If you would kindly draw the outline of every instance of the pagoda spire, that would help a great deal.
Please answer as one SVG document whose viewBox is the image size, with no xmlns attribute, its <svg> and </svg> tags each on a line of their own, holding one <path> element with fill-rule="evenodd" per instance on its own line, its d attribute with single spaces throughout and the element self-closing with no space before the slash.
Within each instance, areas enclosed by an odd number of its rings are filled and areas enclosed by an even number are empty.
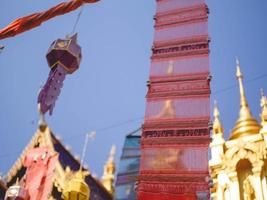
<svg viewBox="0 0 267 200">
<path fill-rule="evenodd" d="M 115 166 L 114 159 L 116 148 L 116 147 L 117 146 L 113 145 L 110 151 L 110 154 L 108 159 L 104 167 L 104 172 L 102 178 L 102 183 L 106 189 L 110 192 L 111 195 L 114 195 L 115 190 L 114 187 L 114 176 L 116 168 Z"/>
<path fill-rule="evenodd" d="M 220 114 L 218 106 L 217 101 L 214 101 L 214 110 L 213 114 L 214 116 L 213 127 L 212 142 L 210 143 L 211 155 L 211 159 L 209 163 L 210 166 L 214 166 L 222 163 L 222 156 L 224 152 L 224 145 L 225 141 L 223 137 L 223 128 L 222 126 L 219 118 Z"/>
<path fill-rule="evenodd" d="M 223 134 L 223 128 L 222 126 L 219 118 L 220 114 L 217 101 L 215 99 L 214 104 L 214 110 L 213 114 L 214 116 L 213 129 L 213 133 L 216 134 Z"/>
<path fill-rule="evenodd" d="M 243 83 L 243 75 L 240 68 L 240 62 L 238 58 L 236 58 L 236 76 L 238 80 L 239 84 L 240 96 L 240 102 L 241 110 L 242 108 L 250 113 L 250 112 L 247 101 L 245 94 Z"/>
<path fill-rule="evenodd" d="M 264 128 L 265 125 L 267 129 L 267 99 L 265 95 L 264 96 L 264 92 L 262 88 L 261 90 L 261 106 L 262 110 L 261 117 L 261 124 Z"/>
<path fill-rule="evenodd" d="M 230 137 L 230 139 L 234 139 L 244 135 L 258 134 L 259 132 L 260 127 L 258 123 L 254 117 L 252 115 L 247 101 L 243 84 L 243 76 L 240 67 L 240 63 L 238 57 L 236 60 L 236 76 L 238 80 L 239 84 L 240 96 L 240 106 L 239 117 L 234 128 Z"/>
</svg>

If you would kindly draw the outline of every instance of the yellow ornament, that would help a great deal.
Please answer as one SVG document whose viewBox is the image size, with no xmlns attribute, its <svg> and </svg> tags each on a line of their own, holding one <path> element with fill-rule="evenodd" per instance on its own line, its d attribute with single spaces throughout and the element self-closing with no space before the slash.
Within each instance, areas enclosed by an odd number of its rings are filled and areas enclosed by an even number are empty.
<svg viewBox="0 0 267 200">
<path fill-rule="evenodd" d="M 79 171 L 75 173 L 74 177 L 68 181 L 64 190 L 63 193 L 64 200 L 89 200 L 90 194 L 90 190 L 87 184 L 84 180 L 84 176 L 82 171 L 80 169 Z"/>
</svg>

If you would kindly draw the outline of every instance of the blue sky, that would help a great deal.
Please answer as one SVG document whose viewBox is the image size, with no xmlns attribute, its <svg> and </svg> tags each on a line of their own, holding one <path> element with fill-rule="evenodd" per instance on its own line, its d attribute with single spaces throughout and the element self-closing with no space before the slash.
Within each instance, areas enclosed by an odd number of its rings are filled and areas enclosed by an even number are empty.
<svg viewBox="0 0 267 200">
<path fill-rule="evenodd" d="M 96 172 L 98 176 L 102 176 L 102 167 L 107 158 L 109 150 L 112 144 L 116 144 L 118 149 L 116 161 L 118 160 L 125 135 L 142 125 L 145 108 L 146 82 L 149 75 L 150 58 L 153 35 L 153 18 L 156 4 L 154 0 L 138 0 L 134 1 L 124 0 L 103 0 L 97 4 L 85 6 L 79 23 L 77 27 L 79 43 L 82 47 L 83 59 L 79 70 L 65 79 L 63 89 L 55 107 L 53 117 L 47 116 L 46 120 L 55 134 L 61 136 L 63 143 L 72 147 L 73 155 L 79 155 L 82 150 L 85 133 L 95 130 L 97 131 L 96 139 L 89 143 L 86 160 L 92 172 Z M 211 41 L 211 52 L 210 56 L 212 76 L 212 99 L 216 98 L 218 100 L 226 137 L 227 137 L 237 118 L 239 106 L 239 95 L 237 87 L 221 92 L 225 88 L 237 84 L 235 77 L 235 56 L 240 56 L 241 65 L 245 79 L 250 80 L 260 76 L 262 77 L 245 84 L 248 101 L 255 117 L 259 118 L 259 89 L 264 88 L 267 94 L 266 77 L 261 75 L 267 74 L 266 66 L 267 26 L 266 19 L 267 1 L 229 0 L 220 1 L 208 0 L 207 2 L 210 9 L 209 30 Z M 22 34 L 16 37 L 0 41 L 6 47 L 0 55 L 0 139 L 0 171 L 7 172 L 36 130 L 38 118 L 37 107 L 37 94 L 40 87 L 46 81 L 49 70 L 46 62 L 45 55 L 49 46 L 53 40 L 64 37 L 72 30 L 78 11 L 54 19 L 31 31 Z M 17 18 L 38 11 L 46 9 L 63 1 L 1 0 L 0 5 L 0 28 Z"/>
</svg>

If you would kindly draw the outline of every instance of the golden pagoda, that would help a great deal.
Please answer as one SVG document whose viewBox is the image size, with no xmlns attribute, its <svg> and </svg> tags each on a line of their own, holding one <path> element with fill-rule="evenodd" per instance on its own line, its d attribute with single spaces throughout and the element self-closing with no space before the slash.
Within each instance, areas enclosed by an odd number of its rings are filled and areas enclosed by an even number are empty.
<svg viewBox="0 0 267 200">
<path fill-rule="evenodd" d="M 261 126 L 252 115 L 246 98 L 243 83 L 243 77 L 240 68 L 239 62 L 237 59 L 237 73 L 236 75 L 239 83 L 240 95 L 240 110 L 238 119 L 231 133 L 229 140 L 225 141 L 223 135 L 223 129 L 219 117 L 219 110 L 217 105 L 215 105 L 214 112 L 214 117 L 212 141 L 210 145 L 211 151 L 211 158 L 209 162 L 210 172 L 213 182 L 211 190 L 211 197 L 215 200 L 267 200 L 267 186 L 266 182 L 267 176 L 267 150 L 267 100 L 262 92 L 261 103 L 262 110 L 261 117 Z"/>
<path fill-rule="evenodd" d="M 113 197 L 115 190 L 114 186 L 114 182 L 115 176 L 114 176 L 116 168 L 115 167 L 114 158 L 116 149 L 117 148 L 113 145 L 110 151 L 110 154 L 108 159 L 104 167 L 104 170 L 102 178 L 102 183 L 105 188 L 108 190 Z"/>
</svg>

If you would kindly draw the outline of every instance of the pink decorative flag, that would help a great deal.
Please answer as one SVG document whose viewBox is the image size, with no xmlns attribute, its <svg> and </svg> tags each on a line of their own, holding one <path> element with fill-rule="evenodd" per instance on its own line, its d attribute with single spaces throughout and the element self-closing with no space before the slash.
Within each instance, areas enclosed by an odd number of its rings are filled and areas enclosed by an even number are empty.
<svg viewBox="0 0 267 200">
<path fill-rule="evenodd" d="M 40 148 L 35 148 L 29 151 L 24 161 L 24 166 L 27 167 L 25 184 L 29 194 L 29 200 L 47 200 L 49 194 L 51 190 L 53 173 L 55 166 L 55 164 L 58 158 L 58 154 L 54 152 L 53 152 L 47 147 L 38 147 Z"/>
</svg>

